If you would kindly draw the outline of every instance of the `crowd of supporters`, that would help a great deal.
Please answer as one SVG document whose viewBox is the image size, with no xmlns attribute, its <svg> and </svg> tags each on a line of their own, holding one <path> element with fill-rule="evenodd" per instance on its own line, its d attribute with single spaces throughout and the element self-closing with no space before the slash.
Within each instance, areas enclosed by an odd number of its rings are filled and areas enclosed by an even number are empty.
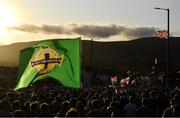
<svg viewBox="0 0 180 118">
<path fill-rule="evenodd" d="M 4 88 L 0 88 L 0 116 L 3 117 L 7 116 L 8 117 L 14 116 L 15 117 L 85 117 L 83 116 L 92 117 L 168 117 L 180 117 L 180 94 L 179 83 L 174 86 L 164 86 L 161 82 L 154 78 L 144 79 L 140 78 L 136 84 L 128 85 L 124 86 L 123 91 L 117 93 L 118 86 L 114 87 L 106 86 L 99 86 L 88 88 L 75 89 L 67 88 L 57 85 L 54 82 L 47 79 L 23 89 L 17 91 L 9 90 L 5 90 Z"/>
</svg>

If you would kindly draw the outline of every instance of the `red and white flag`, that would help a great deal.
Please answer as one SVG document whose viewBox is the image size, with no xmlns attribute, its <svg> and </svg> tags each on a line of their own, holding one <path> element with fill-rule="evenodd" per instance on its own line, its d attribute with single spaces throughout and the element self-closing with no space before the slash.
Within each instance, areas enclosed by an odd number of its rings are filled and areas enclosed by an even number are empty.
<svg viewBox="0 0 180 118">
<path fill-rule="evenodd" d="M 123 79 L 119 82 L 122 84 L 127 84 L 128 86 L 130 77 L 127 77 Z"/>
<path fill-rule="evenodd" d="M 125 84 L 125 79 L 121 79 L 120 83 L 123 84 Z"/>
<path fill-rule="evenodd" d="M 111 79 L 111 83 L 113 84 L 117 84 L 117 76 L 112 76 Z"/>
<path fill-rule="evenodd" d="M 128 78 L 125 78 L 125 82 L 128 86 L 130 78 L 130 77 L 126 77 Z"/>
<path fill-rule="evenodd" d="M 167 30 L 160 30 L 156 32 L 156 35 L 161 39 L 162 39 L 166 38 L 167 40 L 168 36 Z"/>
</svg>

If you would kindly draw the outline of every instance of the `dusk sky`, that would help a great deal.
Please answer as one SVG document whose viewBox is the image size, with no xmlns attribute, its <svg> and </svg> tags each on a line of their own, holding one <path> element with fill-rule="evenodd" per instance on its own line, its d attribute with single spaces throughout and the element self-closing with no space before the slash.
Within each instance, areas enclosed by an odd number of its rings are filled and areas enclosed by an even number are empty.
<svg viewBox="0 0 180 118">
<path fill-rule="evenodd" d="M 167 12 L 163 10 L 155 10 L 154 7 L 169 8 L 170 10 L 170 30 L 171 36 L 180 36 L 180 0 L 0 0 L 0 44 L 6 44 L 18 42 L 23 42 L 39 40 L 47 39 L 80 37 L 87 40 L 92 38 L 95 40 L 102 40 L 106 41 L 115 40 L 119 41 L 124 40 L 130 40 L 143 37 L 155 36 L 155 32 L 158 30 L 167 30 Z"/>
</svg>

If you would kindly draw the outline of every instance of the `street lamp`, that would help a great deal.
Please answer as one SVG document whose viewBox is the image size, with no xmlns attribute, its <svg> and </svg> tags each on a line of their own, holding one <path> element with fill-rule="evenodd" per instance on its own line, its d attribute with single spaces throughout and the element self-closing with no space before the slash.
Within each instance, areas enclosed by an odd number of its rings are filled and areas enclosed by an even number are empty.
<svg viewBox="0 0 180 118">
<path fill-rule="evenodd" d="M 169 49 L 170 51 L 169 46 L 170 41 L 169 36 L 169 11 L 171 11 L 167 8 L 163 8 L 155 7 L 154 9 L 160 10 L 164 10 L 167 11 L 167 58 L 166 62 L 167 60 L 167 65 L 166 69 L 167 77 L 169 72 L 169 65 L 170 57 L 170 53 Z"/>
<path fill-rule="evenodd" d="M 93 39 L 91 39 L 90 46 L 90 65 L 92 69 L 93 67 Z"/>
</svg>

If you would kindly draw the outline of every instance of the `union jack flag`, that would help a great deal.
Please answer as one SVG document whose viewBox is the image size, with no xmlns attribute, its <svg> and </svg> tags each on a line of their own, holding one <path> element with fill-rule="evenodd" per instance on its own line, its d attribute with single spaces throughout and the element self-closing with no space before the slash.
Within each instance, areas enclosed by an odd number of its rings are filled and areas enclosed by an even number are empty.
<svg viewBox="0 0 180 118">
<path fill-rule="evenodd" d="M 117 84 L 117 76 L 113 76 L 112 78 L 111 76 L 111 82 L 113 86 Z"/>
<path fill-rule="evenodd" d="M 156 32 L 156 35 L 161 39 L 162 39 L 166 38 L 167 40 L 168 36 L 167 30 L 160 30 Z"/>
<path fill-rule="evenodd" d="M 113 82 L 117 82 L 117 76 L 113 76 L 112 78 L 111 76 L 111 81 Z"/>
</svg>

